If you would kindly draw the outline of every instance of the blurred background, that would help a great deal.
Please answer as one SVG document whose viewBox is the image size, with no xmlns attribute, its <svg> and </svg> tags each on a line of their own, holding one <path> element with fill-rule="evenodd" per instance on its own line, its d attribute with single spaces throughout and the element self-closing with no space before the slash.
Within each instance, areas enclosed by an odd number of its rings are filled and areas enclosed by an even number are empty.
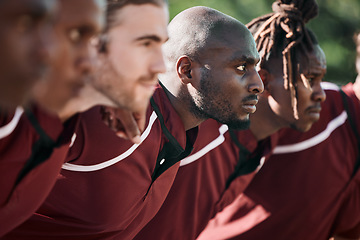
<svg viewBox="0 0 360 240">
<path fill-rule="evenodd" d="M 355 32 L 360 32 L 360 0 L 317 0 L 319 7 L 319 12 L 318 16 L 310 21 L 307 25 L 310 29 L 314 31 L 322 48 L 326 54 L 327 62 L 327 73 L 324 80 L 339 84 L 343 84 L 354 81 L 357 75 L 355 67 L 356 50 L 353 38 Z M 214 8 L 236 18 L 245 24 L 251 21 L 252 19 L 264 14 L 272 12 L 271 6 L 274 0 L 169 0 L 170 19 L 183 10 L 190 7 L 202 5 Z"/>
</svg>

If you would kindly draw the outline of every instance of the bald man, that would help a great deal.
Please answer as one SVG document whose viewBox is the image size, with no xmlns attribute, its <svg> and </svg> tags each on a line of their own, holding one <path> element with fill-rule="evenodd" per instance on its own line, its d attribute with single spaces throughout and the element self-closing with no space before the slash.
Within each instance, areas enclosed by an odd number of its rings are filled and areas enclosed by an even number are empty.
<svg viewBox="0 0 360 240">
<path fill-rule="evenodd" d="M 147 111 L 146 128 L 141 137 L 141 144 L 136 144 L 120 139 L 102 123 L 101 118 L 96 108 L 80 115 L 80 124 L 76 131 L 76 135 L 60 177 L 56 185 L 47 200 L 34 216 L 7 239 L 21 239 L 22 235 L 26 239 L 52 238 L 57 237 L 63 239 L 132 239 L 155 215 L 164 201 L 172 184 L 179 167 L 179 161 L 189 154 L 197 136 L 197 126 L 206 119 L 212 118 L 240 129 L 248 126 L 249 114 L 256 110 L 257 94 L 263 91 L 263 86 L 254 66 L 260 61 L 254 40 L 246 27 L 236 20 L 213 9 L 202 7 L 196 7 L 183 11 L 169 23 L 169 41 L 164 44 L 165 65 L 167 72 L 159 76 L 160 84 L 151 100 Z M 164 9 L 164 5 L 143 4 L 156 12 Z M 139 6 L 126 6 L 122 11 L 130 11 Z"/>
<path fill-rule="evenodd" d="M 253 177 L 261 167 L 264 159 L 270 156 L 277 142 L 276 132 L 282 128 L 293 128 L 297 131 L 307 131 L 318 120 L 321 103 L 326 98 L 320 84 L 326 71 L 326 62 L 324 53 L 317 43 L 314 36 L 309 37 L 310 32 L 307 28 L 297 29 L 300 33 L 293 33 L 294 38 L 298 38 L 299 44 L 294 47 L 292 57 L 297 67 L 293 73 L 291 81 L 286 81 L 286 76 L 282 70 L 290 66 L 283 62 L 283 52 L 294 39 L 286 39 L 285 31 L 276 25 L 275 31 L 278 37 L 274 47 L 257 45 L 262 60 L 258 70 L 265 86 L 265 90 L 260 96 L 256 112 L 250 116 L 250 130 L 236 131 L 229 126 L 217 123 L 210 119 L 199 126 L 199 135 L 204 136 L 195 143 L 193 154 L 181 161 L 181 166 L 166 200 L 156 216 L 138 235 L 135 240 L 148 239 L 195 239 L 205 227 L 211 217 L 244 191 Z M 229 226 L 224 226 L 220 234 L 215 231 L 210 231 L 202 239 L 227 239 L 236 231 L 242 231 L 252 220 L 261 221 L 268 215 L 264 208 L 259 208 L 260 216 L 256 219 L 245 219 L 242 225 L 238 225 L 233 229 Z M 256 40 L 261 43 L 269 43 L 272 34 L 259 34 L 259 31 L 270 32 L 266 27 L 274 25 L 257 23 L 250 30 L 254 36 L 260 36 Z M 215 224 L 221 225 L 232 218 L 227 214 L 224 218 L 214 220 Z M 286 84 L 290 82 L 296 87 L 296 96 L 292 95 L 290 89 Z M 279 24 L 279 19 L 272 17 L 267 23 L 271 20 Z M 300 44 L 306 44 L 308 50 L 304 51 Z M 308 9 L 300 9 L 306 13 Z M 281 6 L 287 8 L 287 4 Z M 313 6 L 317 10 L 317 5 Z M 293 106 L 294 101 L 297 105 Z"/>
</svg>

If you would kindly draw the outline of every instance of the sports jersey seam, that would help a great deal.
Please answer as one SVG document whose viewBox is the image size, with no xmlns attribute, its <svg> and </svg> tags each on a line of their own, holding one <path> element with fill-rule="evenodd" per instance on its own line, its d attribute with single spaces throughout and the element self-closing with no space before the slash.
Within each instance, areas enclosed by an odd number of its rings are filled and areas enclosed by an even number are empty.
<svg viewBox="0 0 360 240">
<path fill-rule="evenodd" d="M 194 153 L 189 156 L 185 158 L 180 161 L 180 167 L 184 166 L 193 162 L 197 160 L 209 152 L 222 144 L 225 140 L 224 134 L 228 131 L 228 126 L 224 124 L 219 128 L 219 136 L 203 148 L 195 153 Z"/>
<path fill-rule="evenodd" d="M 338 91 L 340 91 L 340 87 L 337 85 L 333 83 L 327 82 L 321 82 L 321 87 L 325 90 L 332 90 L 340 92 Z"/>
<path fill-rule="evenodd" d="M 148 126 L 147 127 L 141 136 L 141 140 L 139 144 L 134 144 L 128 149 L 116 157 L 101 163 L 92 165 L 80 165 L 68 163 L 63 164 L 62 169 L 70 171 L 83 172 L 89 172 L 101 170 L 105 168 L 113 165 L 121 161 L 131 155 L 140 145 L 148 136 L 150 134 L 152 127 L 154 123 L 157 118 L 155 111 L 153 111 L 150 117 Z"/>
<path fill-rule="evenodd" d="M 345 123 L 348 116 L 347 115 L 346 111 L 344 110 L 340 115 L 328 123 L 328 124 L 325 130 L 315 136 L 311 138 L 298 143 L 286 145 L 278 146 L 274 148 L 273 154 L 281 154 L 297 152 L 302 151 L 317 145 L 326 140 L 331 134 L 334 131 L 339 127 Z"/>
<path fill-rule="evenodd" d="M 158 117 L 161 127 L 162 130 L 167 139 L 169 140 L 176 149 L 178 151 L 185 151 L 177 140 L 170 132 L 166 126 L 165 123 L 164 119 L 159 108 L 155 102 L 154 98 L 152 97 L 150 100 L 151 105 L 153 108 Z"/>
<path fill-rule="evenodd" d="M 5 125 L 0 128 L 0 139 L 4 138 L 8 136 L 14 131 L 17 126 L 24 111 L 25 110 L 21 107 L 17 107 L 14 115 L 12 119 L 9 123 Z"/>
</svg>

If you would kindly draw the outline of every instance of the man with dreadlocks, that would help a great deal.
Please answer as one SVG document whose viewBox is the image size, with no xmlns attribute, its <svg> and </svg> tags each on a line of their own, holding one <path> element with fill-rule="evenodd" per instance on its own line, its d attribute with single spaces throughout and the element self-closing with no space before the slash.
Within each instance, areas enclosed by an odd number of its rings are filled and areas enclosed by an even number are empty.
<svg viewBox="0 0 360 240">
<path fill-rule="evenodd" d="M 360 173 L 358 169 L 360 164 L 359 149 L 360 112 L 359 95 L 359 76 L 354 84 L 350 83 L 341 88 L 331 83 L 322 83 L 328 99 L 322 104 L 321 119 L 306 133 L 300 133 L 291 129 L 281 130 L 279 134 L 279 142 L 272 155 L 257 174 L 243 194 L 238 196 L 235 201 L 216 216 L 209 224 L 203 236 L 218 234 L 216 238 L 199 238 L 203 239 L 223 239 L 224 236 L 229 237 L 223 231 L 231 232 L 234 239 L 252 240 L 263 239 L 286 240 L 326 240 L 332 237 L 336 240 L 350 240 L 360 239 Z M 357 65 L 359 64 L 360 48 L 358 47 Z M 358 36 L 356 44 L 360 44 Z M 264 212 L 256 211 L 263 208 Z M 356 70 L 360 70 L 358 65 Z"/>
<path fill-rule="evenodd" d="M 135 240 L 150 239 L 195 239 L 215 212 L 219 211 L 244 190 L 255 173 L 261 158 L 269 155 L 277 141 L 275 132 L 282 128 L 291 127 L 300 131 L 307 131 L 319 118 L 320 104 L 325 98 L 325 94 L 320 85 L 326 70 L 324 54 L 309 30 L 305 28 L 304 23 L 317 14 L 317 5 L 312 0 L 298 8 L 278 1 L 273 4 L 276 12 L 251 24 L 250 29 L 259 45 L 257 46 L 262 58 L 259 73 L 265 85 L 265 90 L 260 96 L 257 110 L 250 118 L 250 130 L 242 131 L 235 131 L 210 119 L 199 126 L 199 136 L 207 136 L 197 140 L 194 146 L 194 153 L 181 161 L 181 165 L 171 190 L 161 209 L 155 217 L 137 236 Z M 267 212 L 262 208 L 256 208 L 260 215 L 257 220 L 265 219 Z M 223 239 L 237 233 L 225 230 L 225 235 L 215 239 Z M 202 239 L 211 239 L 217 236 L 211 232 Z M 239 231 L 247 225 L 248 221 L 244 224 L 236 227 L 235 231 Z"/>
</svg>

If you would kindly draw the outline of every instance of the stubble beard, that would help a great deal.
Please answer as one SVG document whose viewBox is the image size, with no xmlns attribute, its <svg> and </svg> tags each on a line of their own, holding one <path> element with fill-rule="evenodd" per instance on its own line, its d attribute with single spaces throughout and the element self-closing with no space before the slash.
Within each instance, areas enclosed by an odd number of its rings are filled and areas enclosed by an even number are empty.
<svg viewBox="0 0 360 240">
<path fill-rule="evenodd" d="M 205 120 L 211 118 L 223 124 L 227 125 L 231 128 L 237 130 L 244 130 L 250 128 L 250 119 L 243 120 L 238 117 L 235 111 L 232 110 L 232 106 L 230 102 L 226 99 L 220 97 L 216 98 L 219 94 L 218 89 L 211 81 L 211 76 L 209 72 L 202 71 L 202 76 L 199 90 L 195 96 L 189 98 L 189 109 L 192 114 L 198 119 Z"/>
</svg>

